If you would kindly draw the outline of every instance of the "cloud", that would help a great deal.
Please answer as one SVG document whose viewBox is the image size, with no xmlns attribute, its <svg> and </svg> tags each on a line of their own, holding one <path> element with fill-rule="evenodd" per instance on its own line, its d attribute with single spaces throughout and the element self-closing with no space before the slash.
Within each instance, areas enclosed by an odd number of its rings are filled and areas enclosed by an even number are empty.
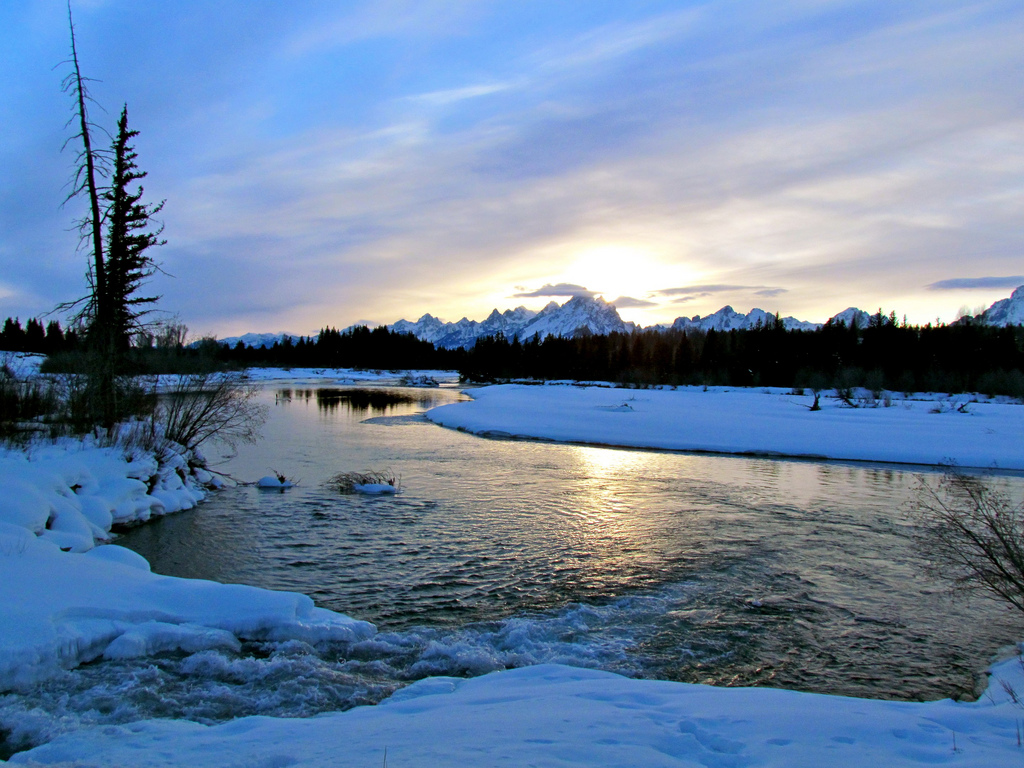
<svg viewBox="0 0 1024 768">
<path fill-rule="evenodd" d="M 407 97 L 408 101 L 421 103 L 433 106 L 444 106 L 466 100 L 503 92 L 515 86 L 511 83 L 492 83 L 439 90 Z"/>
<path fill-rule="evenodd" d="M 483 313 L 515 283 L 552 283 L 520 297 L 593 295 L 574 280 L 642 297 L 703 312 L 717 299 L 741 302 L 785 294 L 784 314 L 823 319 L 844 305 L 893 306 L 915 318 L 934 319 L 935 291 L 952 290 L 966 251 L 976 275 L 1008 275 L 1020 270 L 1024 105 L 1017 97 L 1024 58 L 1024 7 L 1010 0 L 970 4 L 913 4 L 863 13 L 864 4 L 814 2 L 733 4 L 711 0 L 675 17 L 652 16 L 647 4 L 596 4 L 594 13 L 567 15 L 558 8 L 434 0 L 288 6 L 251 10 L 239 25 L 235 5 L 186 3 L 167 29 L 162 4 L 152 4 L 138 30 L 155 32 L 125 37 L 116 14 L 97 13 L 86 28 L 96 41 L 125 40 L 115 56 L 90 58 L 90 72 L 111 85 L 99 95 L 109 108 L 126 99 L 141 129 L 140 153 L 152 199 L 167 198 L 165 267 L 179 278 L 153 287 L 192 325 L 223 332 L 345 325 L 354 318 Z M 58 209 L 71 160 L 58 154 L 67 105 L 38 97 L 57 84 L 19 73 L 44 72 L 66 51 L 66 32 L 58 20 L 32 38 L 20 26 L 0 24 L 0 39 L 23 54 L 0 64 L 0 155 L 11 182 L 0 190 L 0 263 L 7 288 L 32 300 L 1 296 L 4 314 L 25 316 L 82 293 L 84 261 L 68 228 L 81 207 Z M 666 272 L 651 271 L 649 284 L 618 284 L 568 269 L 587 247 L 626 242 Z"/>
<path fill-rule="evenodd" d="M 748 286 L 724 284 L 705 284 L 671 288 L 653 291 L 651 295 L 670 296 L 697 294 L 705 296 L 715 293 L 719 293 L 729 291 L 735 291 L 748 290 Z"/>
<path fill-rule="evenodd" d="M 516 286 L 521 292 L 512 294 L 512 298 L 562 297 L 569 296 L 569 297 L 582 296 L 590 298 L 594 297 L 597 293 L 579 285 L 564 283 L 557 284 L 546 284 L 540 288 L 532 291 L 526 291 L 523 286 Z"/>
<path fill-rule="evenodd" d="M 695 294 L 682 296 L 673 299 L 670 303 L 674 305 L 688 303 L 698 299 L 708 297 L 713 294 L 709 292 Z"/>
<path fill-rule="evenodd" d="M 750 286 L 730 284 L 706 284 L 664 289 L 653 291 L 651 295 L 670 296 L 685 296 L 684 301 L 699 297 L 705 297 L 715 293 L 732 292 L 753 292 L 756 296 L 773 297 L 788 292 L 785 288 L 765 286 Z M 675 303 L 679 302 L 678 298 Z"/>
<path fill-rule="evenodd" d="M 970 278 L 955 278 L 935 282 L 925 286 L 928 290 L 937 291 L 951 290 L 980 289 L 1016 288 L 1024 284 L 1024 274 L 1014 276 Z"/>
<path fill-rule="evenodd" d="M 650 308 L 660 306 L 655 302 L 649 301 L 626 296 L 621 296 L 608 303 L 614 305 L 617 309 L 640 308 Z"/>
</svg>

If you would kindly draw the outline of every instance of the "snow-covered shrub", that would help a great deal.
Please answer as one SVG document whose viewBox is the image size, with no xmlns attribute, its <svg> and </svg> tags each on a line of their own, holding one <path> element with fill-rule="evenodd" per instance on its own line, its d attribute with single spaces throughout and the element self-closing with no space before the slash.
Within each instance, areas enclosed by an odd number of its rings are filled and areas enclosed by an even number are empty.
<svg viewBox="0 0 1024 768">
<path fill-rule="evenodd" d="M 373 487 L 378 488 L 389 487 L 397 491 L 400 487 L 401 478 L 390 470 L 386 469 L 379 471 L 353 472 L 345 472 L 336 474 L 327 481 L 328 485 L 343 493 L 348 493 L 360 490 L 367 487 Z"/>
</svg>

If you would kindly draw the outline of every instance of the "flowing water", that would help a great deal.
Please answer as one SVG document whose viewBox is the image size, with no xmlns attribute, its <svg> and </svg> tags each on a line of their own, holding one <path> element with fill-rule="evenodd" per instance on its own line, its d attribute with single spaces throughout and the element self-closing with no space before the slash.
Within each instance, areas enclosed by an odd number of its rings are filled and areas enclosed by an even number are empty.
<svg viewBox="0 0 1024 768">
<path fill-rule="evenodd" d="M 769 685 L 825 693 L 912 700 L 971 695 L 990 654 L 1021 637 L 1022 623 L 1014 613 L 984 598 L 951 600 L 945 584 L 928 576 L 913 546 L 906 512 L 921 484 L 937 482 L 934 472 L 889 466 L 700 455 L 484 439 L 437 427 L 421 417 L 426 408 L 463 397 L 453 389 L 267 388 L 263 394 L 272 414 L 259 445 L 246 446 L 219 468 L 249 482 L 276 470 L 299 481 L 285 493 L 244 486 L 218 492 L 197 508 L 130 530 L 118 541 L 149 558 L 155 572 L 304 592 L 324 607 L 376 623 L 379 633 L 372 641 L 312 648 L 302 643 L 249 643 L 240 654 L 213 652 L 86 665 L 32 691 L 0 699 L 0 728 L 21 723 L 9 741 L 38 742 L 72 724 L 118 722 L 145 717 L 186 717 L 207 723 L 248 714 L 299 716 L 378 701 L 403 684 L 428 675 L 472 675 L 525 664 L 557 662 L 601 668 L 629 675 L 722 685 Z M 401 477 L 401 494 L 378 497 L 342 493 L 324 484 L 335 472 L 387 469 Z M 1024 488 L 1024 477 L 1000 477 L 1014 494 Z"/>
</svg>

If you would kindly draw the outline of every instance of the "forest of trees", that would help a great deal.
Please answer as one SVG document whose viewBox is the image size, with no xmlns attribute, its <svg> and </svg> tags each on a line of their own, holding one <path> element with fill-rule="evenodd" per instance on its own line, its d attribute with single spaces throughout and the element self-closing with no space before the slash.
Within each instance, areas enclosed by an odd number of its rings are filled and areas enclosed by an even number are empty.
<svg viewBox="0 0 1024 768">
<path fill-rule="evenodd" d="M 715 331 L 646 330 L 602 336 L 591 335 L 525 341 L 497 337 L 480 339 L 458 369 L 465 379 L 488 381 L 517 378 L 595 380 L 632 384 L 690 384 L 797 387 L 816 389 L 859 386 L 874 390 L 963 392 L 967 390 L 1024 397 L 1024 327 L 997 328 L 967 322 L 951 325 L 909 326 L 879 312 L 864 329 L 831 323 L 813 331 L 786 330 L 779 321 L 749 330 Z"/>
<path fill-rule="evenodd" d="M 331 328 L 323 328 L 316 337 L 285 338 L 282 342 L 266 348 L 246 347 L 240 342 L 233 346 L 218 344 L 215 353 L 218 359 L 232 366 L 264 366 L 330 368 L 338 367 L 387 370 L 410 369 L 460 370 L 466 355 L 465 350 L 449 350 L 440 348 L 409 333 L 394 332 L 382 326 L 371 330 L 363 325 L 341 331 Z M 210 347 L 216 342 L 203 342 Z"/>
<path fill-rule="evenodd" d="M 325 327 L 316 337 L 288 338 L 266 349 L 224 344 L 209 339 L 191 347 L 145 342 L 132 349 L 133 367 L 142 372 L 161 373 L 203 365 L 209 368 L 234 369 L 259 366 L 398 370 L 415 369 L 457 370 L 466 381 L 490 382 L 517 379 L 597 380 L 632 385 L 680 384 L 791 387 L 819 390 L 841 387 L 865 387 L 872 390 L 961 392 L 968 391 L 1024 397 L 1024 327 L 997 328 L 965 321 L 950 325 L 911 326 L 879 313 L 863 328 L 830 323 L 814 331 L 787 330 L 777 322 L 747 330 L 719 331 L 642 330 L 606 335 L 581 334 L 524 341 L 497 336 L 481 338 L 472 349 L 441 349 L 410 334 L 360 326 L 343 331 Z M 29 320 L 24 329 L 17 319 L 8 318 L 0 335 L 0 349 L 40 352 L 52 355 L 76 351 L 80 340 L 74 331 L 64 332 L 56 321 Z"/>
</svg>

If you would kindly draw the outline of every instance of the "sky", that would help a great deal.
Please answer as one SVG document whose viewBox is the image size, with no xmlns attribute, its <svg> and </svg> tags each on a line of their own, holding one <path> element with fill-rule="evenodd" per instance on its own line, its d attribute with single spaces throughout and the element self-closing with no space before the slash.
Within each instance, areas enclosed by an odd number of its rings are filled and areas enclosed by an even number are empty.
<svg viewBox="0 0 1024 768">
<path fill-rule="evenodd" d="M 849 306 L 897 312 L 915 322 L 948 321 L 1007 296 L 1024 280 L 1024 10 L 1021 0 L 861 2 L 810 0 L 667 2 L 656 0 L 305 0 L 299 4 L 254 0 L 72 0 L 79 58 L 93 95 L 92 119 L 109 131 L 126 103 L 149 202 L 165 200 L 160 267 L 146 291 L 161 295 L 161 317 L 178 317 L 196 336 L 285 331 L 303 334 L 359 322 L 384 323 L 428 313 L 449 321 L 586 294 L 614 301 L 624 319 L 647 324 L 712 313 L 725 304 L 821 321 Z M 75 162 L 69 98 L 60 90 L 69 51 L 68 6 L 59 0 L 5 0 L 0 6 L 0 316 L 39 316 L 84 294 L 88 252 L 79 246 L 76 222 L 87 212 L 84 199 L 65 201 Z"/>
</svg>

